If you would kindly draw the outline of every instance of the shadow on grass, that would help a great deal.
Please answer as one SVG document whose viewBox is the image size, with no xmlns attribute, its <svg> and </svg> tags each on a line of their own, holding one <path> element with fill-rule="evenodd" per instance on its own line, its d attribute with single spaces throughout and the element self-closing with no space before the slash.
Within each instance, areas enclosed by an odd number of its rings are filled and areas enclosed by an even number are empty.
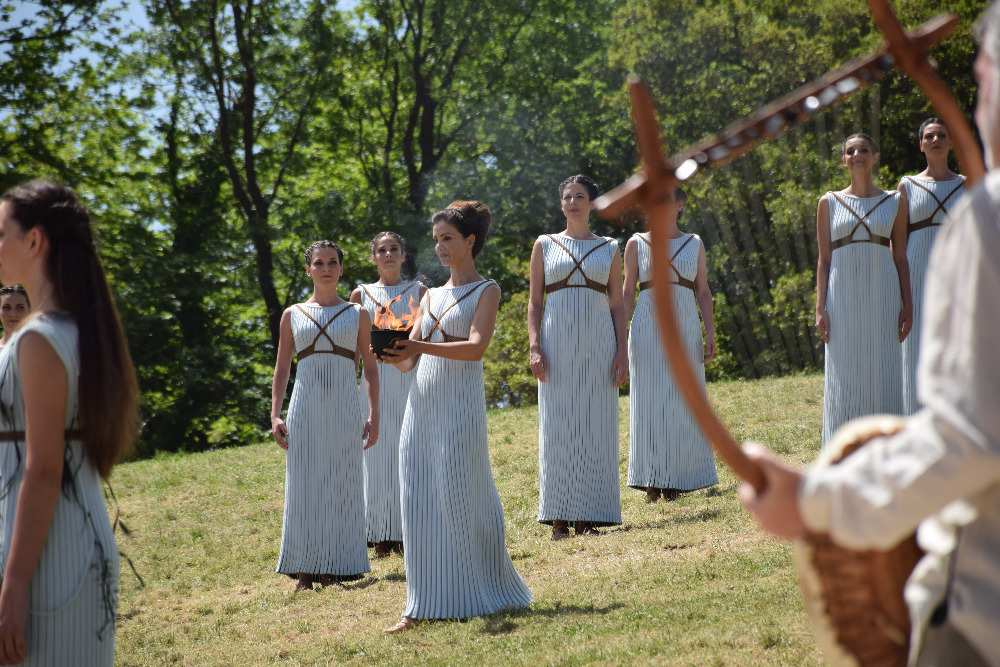
<svg viewBox="0 0 1000 667">
<path fill-rule="evenodd" d="M 324 585 L 323 588 L 331 587 L 340 588 L 346 590 L 359 590 L 367 588 L 377 583 L 378 579 L 370 576 L 361 580 L 355 581 L 332 582 L 332 584 Z"/>
<path fill-rule="evenodd" d="M 382 580 L 390 582 L 405 582 L 406 580 L 405 573 L 396 572 L 392 572 L 382 576 Z"/>
<path fill-rule="evenodd" d="M 625 607 L 623 603 L 614 603 L 600 607 L 593 605 L 563 605 L 558 603 L 554 606 L 543 608 L 530 608 L 507 612 L 503 612 L 485 617 L 485 623 L 482 632 L 493 636 L 511 633 L 518 627 L 515 621 L 521 619 L 555 618 L 565 616 L 583 616 L 604 615 Z"/>
</svg>

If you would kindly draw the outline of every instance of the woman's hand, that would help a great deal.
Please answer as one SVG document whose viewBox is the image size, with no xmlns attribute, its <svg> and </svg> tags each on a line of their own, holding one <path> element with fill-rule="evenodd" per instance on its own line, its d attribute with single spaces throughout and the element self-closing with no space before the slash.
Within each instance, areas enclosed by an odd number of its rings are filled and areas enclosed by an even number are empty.
<svg viewBox="0 0 1000 667">
<path fill-rule="evenodd" d="M 830 325 L 828 311 L 824 308 L 823 310 L 817 311 L 815 323 L 819 336 L 823 343 L 829 343 L 830 335 Z"/>
<path fill-rule="evenodd" d="M 782 539 L 791 540 L 801 538 L 807 531 L 799 510 L 798 499 L 799 489 L 803 481 L 803 475 L 799 470 L 787 464 L 765 448 L 755 443 L 747 443 L 744 447 L 744 451 L 760 468 L 764 475 L 766 486 L 764 491 L 759 493 L 748 483 L 741 483 L 738 489 L 738 495 L 742 504 L 755 518 L 764 530 Z"/>
<path fill-rule="evenodd" d="M 530 348 L 529 355 L 530 368 L 533 375 L 539 382 L 545 382 L 547 378 L 547 364 L 543 352 L 540 348 Z"/>
<path fill-rule="evenodd" d="M 362 435 L 363 439 L 363 449 L 367 449 L 374 445 L 378 441 L 379 433 L 379 425 L 380 419 L 378 414 L 370 414 L 364 426 Z"/>
<path fill-rule="evenodd" d="M 901 309 L 899 316 L 899 342 L 904 342 L 911 330 L 913 321 L 912 308 L 911 306 L 904 304 Z"/>
<path fill-rule="evenodd" d="M 27 618 L 29 607 L 29 586 L 16 583 L 8 579 L 4 581 L 0 590 L 0 664 L 20 664 L 27 656 L 26 631 Z"/>
<path fill-rule="evenodd" d="M 288 448 L 288 441 L 287 443 L 288 431 L 285 422 L 280 417 L 272 418 L 272 427 L 271 432 L 277 443 L 281 448 L 287 450 Z"/>
<path fill-rule="evenodd" d="M 704 363 L 710 362 L 716 356 L 716 345 L 714 332 L 709 332 L 706 337 L 704 356 Z"/>
<path fill-rule="evenodd" d="M 627 349 L 619 349 L 614 356 L 612 366 L 612 380 L 616 386 L 621 386 L 628 380 L 629 374 L 629 362 L 627 353 Z"/>
<path fill-rule="evenodd" d="M 410 339 L 399 339 L 392 342 L 392 346 L 385 348 L 382 352 L 382 360 L 386 363 L 397 365 L 420 354 L 419 343 L 421 342 Z"/>
</svg>

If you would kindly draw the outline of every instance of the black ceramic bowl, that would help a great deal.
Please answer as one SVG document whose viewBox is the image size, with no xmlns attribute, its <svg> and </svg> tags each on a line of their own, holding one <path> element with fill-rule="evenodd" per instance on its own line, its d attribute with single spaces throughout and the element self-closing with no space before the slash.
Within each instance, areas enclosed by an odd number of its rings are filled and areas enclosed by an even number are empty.
<svg viewBox="0 0 1000 667">
<path fill-rule="evenodd" d="M 387 348 L 392 347 L 394 341 L 408 338 L 411 331 L 410 329 L 404 330 L 376 329 L 371 329 L 371 344 L 375 354 L 380 359 L 382 359 L 381 353 Z"/>
</svg>

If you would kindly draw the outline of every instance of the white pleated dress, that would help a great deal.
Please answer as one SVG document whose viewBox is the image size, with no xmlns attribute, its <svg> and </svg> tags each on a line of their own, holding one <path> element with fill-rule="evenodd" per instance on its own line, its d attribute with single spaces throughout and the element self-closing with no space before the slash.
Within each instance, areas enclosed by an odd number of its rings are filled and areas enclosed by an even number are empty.
<svg viewBox="0 0 1000 667">
<path fill-rule="evenodd" d="M 365 525 L 361 435 L 364 423 L 360 391 L 356 378 L 355 354 L 360 308 L 357 304 L 342 304 L 326 307 L 305 303 L 291 307 L 291 325 L 298 361 L 295 380 L 287 414 L 288 441 L 283 526 L 277 572 L 295 577 L 301 574 L 358 577 L 369 570 Z"/>
<path fill-rule="evenodd" d="M 424 354 L 419 360 L 403 420 L 400 453 L 400 469 L 405 570 L 407 579 L 407 600 L 403 615 L 417 619 L 465 618 L 529 606 L 532 596 L 516 571 L 505 547 L 504 513 L 490 468 L 482 361 L 457 361 Z M 467 339 L 477 304 L 490 280 L 449 288 L 430 288 L 425 297 L 421 328 L 423 339 L 438 342 Z"/>
<path fill-rule="evenodd" d="M 408 394 L 414 373 L 402 373 L 393 365 L 379 362 L 380 429 L 378 443 L 364 452 L 364 491 L 368 542 L 402 541 L 402 527 L 399 478 L 399 446 L 400 432 Z M 368 312 L 373 322 L 379 308 L 388 304 L 398 296 L 402 297 L 389 307 L 397 317 L 409 312 L 408 304 L 411 297 L 416 304 L 420 298 L 421 282 L 407 282 L 391 286 L 367 284 L 361 286 L 361 304 Z M 367 397 L 366 382 L 361 397 L 367 410 Z"/>
<path fill-rule="evenodd" d="M 70 665 L 85 667 L 110 666 L 114 663 L 115 631 L 118 591 L 119 557 L 103 496 L 100 476 L 85 455 L 82 442 L 70 434 L 64 452 L 65 478 L 72 487 L 63 486 L 56 503 L 55 512 L 37 568 L 30 584 L 30 609 L 27 622 L 27 659 L 19 665 L 55 667 Z M 10 434 L 25 429 L 21 377 L 17 361 L 18 344 L 29 331 L 42 335 L 52 346 L 65 367 L 68 381 L 68 391 L 65 427 L 69 433 L 75 428 L 78 404 L 79 359 L 76 324 L 64 316 L 47 314 L 29 319 L 0 352 L 0 429 L 5 433 L 0 448 L 0 557 L 0 574 L 5 566 L 11 544 L 18 498 L 23 477 L 26 447 L 23 437 Z"/>
<path fill-rule="evenodd" d="M 859 197 L 838 193 L 827 193 L 832 251 L 827 297 L 830 332 L 825 357 L 824 400 L 822 439 L 824 446 L 841 425 L 855 418 L 875 414 L 902 414 L 902 379 L 901 348 L 898 338 L 898 321 L 901 305 L 898 276 L 889 245 L 893 224 L 898 210 L 899 193 L 883 193 L 870 197 Z"/>
<path fill-rule="evenodd" d="M 630 387 L 630 451 L 628 473 L 628 486 L 639 489 L 651 488 L 690 491 L 717 484 L 717 474 L 712 452 L 679 391 L 670 370 L 661 342 L 652 299 L 652 254 L 648 235 L 635 233 L 639 281 L 642 286 L 633 315 L 629 336 Z M 703 336 L 694 287 L 702 241 L 696 234 L 685 234 L 670 241 L 667 255 L 671 260 L 672 299 L 685 349 L 703 389 L 705 381 Z"/>
<path fill-rule="evenodd" d="M 924 286 L 926 281 L 928 260 L 941 225 L 946 223 L 950 212 L 957 204 L 964 192 L 965 178 L 961 176 L 947 180 L 938 180 L 917 176 L 905 176 L 901 182 L 908 199 L 909 221 L 907 248 L 913 309 L 913 324 L 907 339 L 902 343 L 903 391 L 903 412 L 908 415 L 915 413 L 920 407 L 917 394 L 917 370 L 921 336 Z"/>
<path fill-rule="evenodd" d="M 609 238 L 578 240 L 561 233 L 541 236 L 547 297 L 545 302 L 540 344 L 547 364 L 547 381 L 538 383 L 539 421 L 539 479 L 540 495 L 538 521 L 543 523 L 585 521 L 597 526 L 621 524 L 620 484 L 618 470 L 618 389 L 613 380 L 611 369 L 617 345 L 606 290 L 612 262 L 618 252 L 616 240 Z"/>
</svg>

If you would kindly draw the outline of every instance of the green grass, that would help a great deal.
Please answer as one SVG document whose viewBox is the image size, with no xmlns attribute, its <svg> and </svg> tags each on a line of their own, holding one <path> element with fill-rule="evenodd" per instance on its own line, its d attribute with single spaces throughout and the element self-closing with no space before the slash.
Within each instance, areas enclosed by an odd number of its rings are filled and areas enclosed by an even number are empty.
<svg viewBox="0 0 1000 667">
<path fill-rule="evenodd" d="M 530 610 L 459 622 L 430 622 L 400 636 L 385 637 L 381 629 L 397 621 L 405 600 L 404 570 L 399 556 L 372 562 L 371 577 L 346 587 L 294 594 L 292 581 L 273 572 L 280 537 L 283 489 L 283 453 L 272 443 L 192 455 L 165 456 L 119 466 L 113 476 L 123 515 L 134 534 L 118 540 L 147 582 L 142 590 L 125 566 L 119 614 L 118 660 L 121 665 L 288 665 L 366 663 L 565 665 L 600 664 L 713 665 L 787 665 L 820 664 L 806 621 L 787 547 L 763 536 L 738 505 L 735 478 L 721 466 L 718 487 L 685 495 L 675 503 L 644 504 L 643 494 L 624 487 L 627 458 L 627 398 L 620 411 L 623 523 L 600 536 L 550 542 L 548 527 L 537 524 L 537 414 L 534 408 L 493 411 L 489 416 L 491 451 L 495 476 L 506 513 L 508 551 L 536 597 Z M 797 461 L 811 460 L 819 447 L 822 379 L 815 375 L 709 385 L 710 397 L 737 438 L 761 441 Z"/>
</svg>

